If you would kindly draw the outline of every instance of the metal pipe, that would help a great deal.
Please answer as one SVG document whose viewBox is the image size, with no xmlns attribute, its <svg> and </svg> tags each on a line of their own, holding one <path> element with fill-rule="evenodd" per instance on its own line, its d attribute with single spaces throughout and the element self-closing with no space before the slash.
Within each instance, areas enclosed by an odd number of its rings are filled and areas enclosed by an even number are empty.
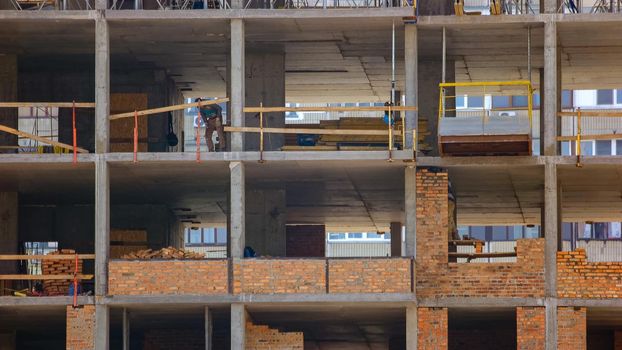
<svg viewBox="0 0 622 350">
<path fill-rule="evenodd" d="M 395 22 L 393 19 L 392 26 L 392 69 L 391 88 L 391 92 L 390 101 L 391 105 L 393 105 L 395 101 L 394 102 L 395 88 Z M 392 117 L 393 116 L 389 115 L 389 124 L 391 123 Z"/>
<path fill-rule="evenodd" d="M 527 43 L 528 49 L 527 47 L 528 59 L 528 63 L 527 61 L 528 69 L 528 79 L 527 79 L 531 84 L 532 78 L 532 66 L 531 47 L 531 28 L 532 27 L 528 26 L 528 32 Z"/>
</svg>

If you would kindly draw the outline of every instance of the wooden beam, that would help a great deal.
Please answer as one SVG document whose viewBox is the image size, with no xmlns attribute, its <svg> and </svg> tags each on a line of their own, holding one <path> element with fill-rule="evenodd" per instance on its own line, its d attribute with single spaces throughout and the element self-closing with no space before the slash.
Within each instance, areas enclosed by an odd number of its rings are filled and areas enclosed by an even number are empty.
<svg viewBox="0 0 622 350">
<path fill-rule="evenodd" d="M 74 278 L 73 274 L 61 275 L 27 275 L 23 274 L 21 275 L 18 274 L 14 275 L 0 275 L 0 280 L 73 280 Z M 78 274 L 76 277 L 79 280 L 88 280 L 93 279 L 93 275 Z"/>
<path fill-rule="evenodd" d="M 590 110 L 592 111 L 581 110 L 581 117 L 595 117 L 618 118 L 622 118 L 622 112 L 602 111 Z M 576 111 L 574 112 L 558 112 L 558 116 L 561 117 L 574 117 L 578 116 Z"/>
<path fill-rule="evenodd" d="M 389 109 L 387 106 L 370 106 L 366 107 L 244 107 L 244 113 L 275 112 L 347 112 L 370 111 L 379 111 L 383 112 Z M 410 106 L 392 106 L 391 111 L 416 111 L 418 107 Z"/>
<path fill-rule="evenodd" d="M 72 108 L 75 104 L 72 102 L 0 102 L 0 108 L 18 108 L 22 107 L 26 108 L 31 107 L 38 107 L 43 108 L 47 107 L 66 108 Z M 76 102 L 75 105 L 76 108 L 94 108 L 96 103 L 87 102 Z"/>
<path fill-rule="evenodd" d="M 581 134 L 581 140 L 607 140 L 620 139 L 622 136 L 622 134 L 609 134 L 589 135 L 585 135 Z M 574 136 L 559 136 L 557 137 L 557 141 L 574 141 L 578 140 L 576 135 Z M 583 118 L 583 114 L 582 112 L 582 116 Z"/>
<path fill-rule="evenodd" d="M 38 255 L 14 255 L 4 254 L 0 256 L 0 261 L 13 260 L 74 260 L 76 256 L 75 254 L 60 254 Z M 78 259 L 85 260 L 91 260 L 95 259 L 95 254 L 78 254 Z"/>
<path fill-rule="evenodd" d="M 21 131 L 2 125 L 0 125 L 0 131 L 5 131 L 5 132 L 24 137 L 48 144 L 66 149 L 73 150 L 73 146 L 55 141 L 47 138 L 42 137 L 32 134 Z M 77 152 L 82 153 L 89 153 L 88 150 L 82 148 L 76 147 Z"/>
<path fill-rule="evenodd" d="M 388 130 L 366 130 L 344 129 L 322 129 L 300 128 L 263 128 L 263 133 L 292 134 L 306 134 L 329 135 L 356 135 L 379 136 L 388 136 Z M 258 127 L 225 127 L 224 132 L 244 132 L 259 133 L 262 129 Z M 396 136 L 401 136 L 401 131 L 395 129 L 392 134 Z"/>
<path fill-rule="evenodd" d="M 182 110 L 187 108 L 191 108 L 199 106 L 204 106 L 218 104 L 228 102 L 230 98 L 224 98 L 220 99 L 185 104 L 181 104 L 158 108 L 139 111 L 137 111 L 137 115 L 140 116 L 150 115 L 172 111 L 178 110 Z M 125 113 L 115 114 L 109 117 L 110 120 L 116 120 L 118 119 L 134 117 L 134 112 L 129 112 Z"/>
</svg>

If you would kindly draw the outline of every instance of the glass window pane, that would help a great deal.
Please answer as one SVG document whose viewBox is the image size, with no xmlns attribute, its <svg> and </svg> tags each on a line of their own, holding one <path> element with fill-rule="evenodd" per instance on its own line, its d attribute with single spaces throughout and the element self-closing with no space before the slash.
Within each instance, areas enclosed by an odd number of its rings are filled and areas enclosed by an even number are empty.
<svg viewBox="0 0 622 350">
<path fill-rule="evenodd" d="M 190 242 L 188 243 L 201 243 L 201 230 L 200 228 L 198 229 L 190 229 Z"/>
<path fill-rule="evenodd" d="M 582 235 L 580 231 L 578 237 L 580 237 L 586 239 L 591 239 L 592 237 L 592 224 L 587 224 L 587 223 L 583 225 L 579 225 L 580 229 L 583 228 L 583 230 Z"/>
<path fill-rule="evenodd" d="M 622 155 L 622 140 L 616 140 L 616 154 L 618 155 Z"/>
<path fill-rule="evenodd" d="M 527 96 L 513 96 L 512 99 L 512 105 L 515 107 L 527 107 L 528 105 L 528 100 Z"/>
<path fill-rule="evenodd" d="M 204 228 L 203 235 L 204 233 L 204 243 L 207 243 L 212 244 L 216 243 L 215 230 L 214 228 Z"/>
<path fill-rule="evenodd" d="M 563 141 L 562 143 L 561 141 L 561 154 L 565 156 L 572 155 L 573 152 L 571 152 L 571 142 L 567 141 Z"/>
<path fill-rule="evenodd" d="M 329 239 L 332 240 L 336 240 L 345 239 L 345 234 L 343 233 L 330 233 L 329 235 Z"/>
<path fill-rule="evenodd" d="M 594 223 L 594 228 L 593 237 L 596 239 L 604 239 L 607 237 L 608 233 L 608 223 Z"/>
<path fill-rule="evenodd" d="M 492 99 L 492 104 L 493 108 L 500 108 L 509 107 L 510 105 L 510 101 L 509 96 L 493 96 Z"/>
<path fill-rule="evenodd" d="M 484 99 L 483 96 L 468 96 L 468 108 L 483 108 Z"/>
<path fill-rule="evenodd" d="M 533 100 L 533 107 L 535 108 L 539 108 L 540 106 L 540 97 L 539 93 L 534 93 L 532 98 Z"/>
<path fill-rule="evenodd" d="M 373 232 L 368 232 L 366 237 L 370 239 L 382 239 L 384 235 L 381 235 L 377 233 Z"/>
<path fill-rule="evenodd" d="M 525 226 L 525 231 L 524 238 L 530 238 L 528 239 L 536 238 L 540 237 L 540 226 Z"/>
<path fill-rule="evenodd" d="M 363 238 L 363 234 L 361 233 L 348 233 L 348 238 L 351 239 L 359 239 Z"/>
<path fill-rule="evenodd" d="M 523 226 L 521 225 L 516 225 L 511 227 L 511 237 L 514 241 L 515 240 L 523 238 Z"/>
<path fill-rule="evenodd" d="M 597 104 L 600 105 L 609 105 L 613 104 L 613 90 L 597 90 Z"/>
<path fill-rule="evenodd" d="M 471 238 L 475 239 L 484 240 L 486 239 L 485 231 L 486 227 L 484 226 L 472 226 L 471 228 L 471 232 L 470 234 Z"/>
<path fill-rule="evenodd" d="M 593 142 L 591 141 L 582 141 L 581 144 L 581 155 L 589 156 L 593 155 Z"/>
<path fill-rule="evenodd" d="M 622 89 L 617 89 L 616 92 L 616 103 L 618 104 L 622 104 Z"/>
<path fill-rule="evenodd" d="M 217 229 L 216 242 L 216 243 L 221 244 L 225 244 L 227 241 L 227 229 L 224 227 Z"/>
<path fill-rule="evenodd" d="M 460 237 L 461 238 L 468 237 L 469 235 L 469 227 L 467 226 L 458 226 L 458 233 Z"/>
<path fill-rule="evenodd" d="M 611 142 L 610 140 L 596 140 L 596 155 L 612 155 Z"/>
<path fill-rule="evenodd" d="M 385 237 L 382 237 L 386 240 L 390 240 L 391 238 L 391 234 L 390 232 L 386 232 L 383 236 Z"/>
<path fill-rule="evenodd" d="M 572 227 L 573 225 L 574 224 L 565 222 L 566 223 L 562 223 L 562 240 L 569 240 L 571 239 Z"/>
<path fill-rule="evenodd" d="M 464 108 L 465 106 L 466 99 L 464 95 L 461 95 L 456 97 L 456 108 Z"/>
<path fill-rule="evenodd" d="M 620 222 L 612 222 L 611 225 L 611 229 L 609 233 L 609 238 L 615 239 L 619 239 L 622 238 L 622 226 Z"/>
<path fill-rule="evenodd" d="M 562 93 L 562 108 L 571 108 L 573 107 L 572 98 L 572 91 L 570 90 L 563 90 Z"/>
<path fill-rule="evenodd" d="M 493 226 L 492 229 L 492 240 L 495 241 L 506 241 L 507 239 L 507 228 L 504 226 Z"/>
</svg>

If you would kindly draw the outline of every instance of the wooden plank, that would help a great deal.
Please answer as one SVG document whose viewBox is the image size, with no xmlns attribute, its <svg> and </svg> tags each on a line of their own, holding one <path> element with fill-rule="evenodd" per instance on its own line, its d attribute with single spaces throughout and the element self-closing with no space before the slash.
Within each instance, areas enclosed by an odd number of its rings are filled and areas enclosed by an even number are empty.
<svg viewBox="0 0 622 350">
<path fill-rule="evenodd" d="M 622 134 L 601 134 L 599 135 L 581 135 L 581 139 L 582 141 L 587 140 L 609 140 L 618 139 L 622 138 Z M 557 141 L 574 141 L 578 140 L 576 135 L 574 136 L 559 136 L 557 137 Z"/>
<path fill-rule="evenodd" d="M 39 107 L 43 108 L 47 107 L 68 108 L 73 108 L 73 102 L 0 102 L 0 108 L 18 108 L 22 107 L 26 108 L 31 107 Z M 85 102 L 76 102 L 75 105 L 76 108 L 94 108 L 96 103 Z"/>
<path fill-rule="evenodd" d="M 493 258 L 512 257 L 516 257 L 518 253 L 514 252 L 510 252 L 488 253 L 461 253 L 449 252 L 448 255 L 449 257 L 462 258 L 472 259 L 483 258 Z"/>
<path fill-rule="evenodd" d="M 581 117 L 597 117 L 618 118 L 622 118 L 622 112 L 603 111 L 599 111 L 593 110 L 587 111 L 581 110 Z M 558 117 L 574 117 L 578 116 L 576 111 L 574 112 L 558 112 Z"/>
<path fill-rule="evenodd" d="M 75 254 L 60 254 L 38 255 L 14 255 L 4 254 L 0 256 L 0 261 L 13 260 L 75 260 Z M 85 260 L 95 260 L 95 254 L 78 254 L 78 259 Z"/>
<path fill-rule="evenodd" d="M 170 106 L 144 110 L 140 111 L 136 111 L 138 116 L 143 116 L 150 115 L 172 111 L 181 110 L 188 108 L 191 108 L 199 106 L 204 106 L 218 104 L 228 102 L 230 98 L 224 98 L 220 99 L 212 100 L 208 101 L 204 101 L 193 103 L 174 105 Z M 128 112 L 126 113 L 114 114 L 109 117 L 110 120 L 116 120 L 118 119 L 134 117 L 134 112 Z"/>
<path fill-rule="evenodd" d="M 366 107 L 248 107 L 244 108 L 244 113 L 275 112 L 344 112 L 367 111 L 384 111 L 389 109 L 384 106 L 368 106 Z M 390 109 L 393 111 L 416 111 L 418 107 L 406 106 L 394 106 Z"/>
<path fill-rule="evenodd" d="M 25 275 L 0 275 L 0 280 L 73 280 L 74 276 L 70 274 L 64 275 Z M 88 280 L 93 279 L 93 275 L 78 274 L 76 277 L 79 280 Z"/>
<path fill-rule="evenodd" d="M 292 134 L 306 134 L 329 135 L 357 135 L 380 136 L 388 136 L 388 130 L 363 130 L 341 129 L 318 129 L 296 128 L 263 128 L 263 133 Z M 261 132 L 261 128 L 257 127 L 225 127 L 224 132 L 250 132 L 257 133 Z M 397 130 L 393 131 L 393 136 L 401 136 L 401 132 Z"/>
<path fill-rule="evenodd" d="M 4 131 L 8 133 L 28 138 L 41 142 L 73 151 L 73 146 L 51 140 L 47 138 L 42 137 L 21 131 L 2 125 L 0 125 L 0 131 Z M 80 147 L 76 147 L 77 152 L 82 153 L 89 153 L 89 151 Z"/>
</svg>

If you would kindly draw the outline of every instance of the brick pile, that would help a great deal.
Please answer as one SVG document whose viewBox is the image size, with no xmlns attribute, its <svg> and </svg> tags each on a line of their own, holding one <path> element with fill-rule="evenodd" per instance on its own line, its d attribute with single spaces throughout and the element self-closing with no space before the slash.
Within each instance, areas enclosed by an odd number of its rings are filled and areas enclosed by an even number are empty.
<svg viewBox="0 0 622 350">
<path fill-rule="evenodd" d="M 73 275 L 75 268 L 75 259 L 70 260 L 42 260 L 42 275 Z M 69 287 L 73 280 L 44 280 L 43 283 L 44 292 L 48 295 L 68 295 Z M 51 252 L 47 255 L 72 254 L 76 254 L 75 250 L 69 249 L 62 249 L 58 251 Z M 82 274 L 82 260 L 78 260 L 78 274 Z"/>
<path fill-rule="evenodd" d="M 183 329 L 152 329 L 144 332 L 143 337 L 143 350 L 176 350 L 180 349 L 187 350 L 205 350 L 205 334 L 203 330 Z"/>
<path fill-rule="evenodd" d="M 567 350 L 586 349 L 587 345 L 587 331 L 586 308 L 563 307 L 559 307 L 557 311 L 558 332 L 557 336 L 558 340 L 558 350 Z"/>
<path fill-rule="evenodd" d="M 545 350 L 545 307 L 518 307 L 516 310 L 517 337 L 517 350 Z"/>
<path fill-rule="evenodd" d="M 326 235 L 324 225 L 286 225 L 286 257 L 325 257 Z"/>
<path fill-rule="evenodd" d="M 246 350 L 304 350 L 304 336 L 302 332 L 282 332 L 264 325 L 255 325 L 251 322 L 247 322 L 246 327 Z"/>
<path fill-rule="evenodd" d="M 578 249 L 574 251 L 557 253 L 557 289 L 558 297 L 563 298 L 618 298 L 622 297 L 622 262 L 588 262 L 585 249 Z"/>
<path fill-rule="evenodd" d="M 191 295 L 228 294 L 228 266 L 226 258 L 216 260 L 156 260 L 138 261 L 112 260 L 109 264 L 109 294 L 114 295 L 171 295 L 184 294 Z"/>
<path fill-rule="evenodd" d="M 447 308 L 418 308 L 417 313 L 417 317 L 418 333 L 417 337 L 418 341 L 418 350 L 439 350 L 448 348 L 448 312 Z"/>
<path fill-rule="evenodd" d="M 72 306 L 67 306 L 66 317 L 66 350 L 90 350 L 94 349 L 95 310 L 95 305 L 85 305 L 82 307 L 74 309 Z"/>
<path fill-rule="evenodd" d="M 233 269 L 233 290 L 234 294 L 246 293 L 251 294 L 306 293 L 326 293 L 326 259 L 320 259 L 235 259 Z"/>
<path fill-rule="evenodd" d="M 411 259 L 407 258 L 393 258 L 391 259 L 333 259 L 329 260 L 329 293 L 411 293 Z"/>
<path fill-rule="evenodd" d="M 417 294 L 421 297 L 544 297 L 544 239 L 517 240 L 517 263 L 448 263 L 448 238 L 447 234 L 448 216 L 448 177 L 445 171 L 435 172 L 425 169 L 417 171 L 417 268 Z"/>
</svg>

